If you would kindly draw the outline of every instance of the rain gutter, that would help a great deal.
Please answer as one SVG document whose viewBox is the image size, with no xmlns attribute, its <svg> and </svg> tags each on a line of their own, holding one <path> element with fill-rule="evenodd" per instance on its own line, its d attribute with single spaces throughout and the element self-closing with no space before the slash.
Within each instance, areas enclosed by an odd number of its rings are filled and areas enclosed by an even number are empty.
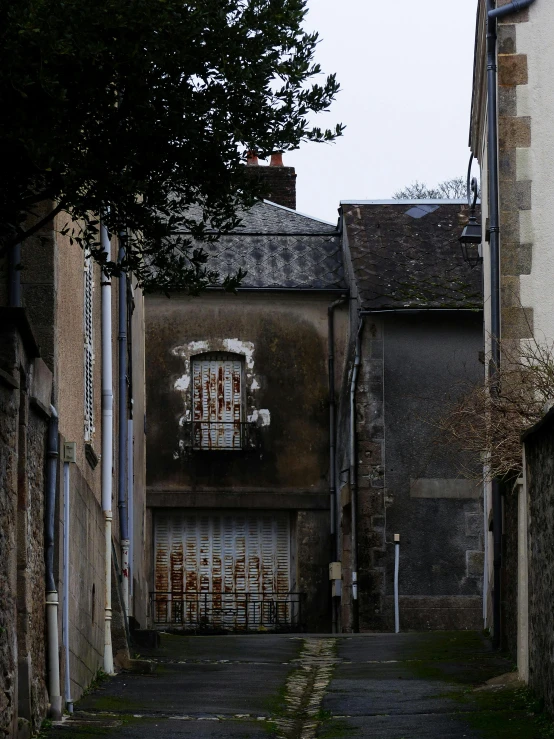
<svg viewBox="0 0 554 739">
<path fill-rule="evenodd" d="M 111 634 L 112 607 L 111 590 L 112 568 L 112 499 L 113 439 L 113 402 L 112 373 L 113 369 L 112 356 L 112 321 L 111 302 L 112 298 L 111 279 L 103 272 L 101 287 L 101 332 L 102 354 L 102 445 L 101 468 L 101 494 L 105 533 L 105 552 L 104 561 L 105 565 L 104 618 L 104 652 L 103 667 L 106 674 L 114 674 Z M 101 223 L 100 229 L 101 237 L 101 246 L 108 263 L 111 258 L 111 248 L 110 239 L 105 224 Z"/>
<path fill-rule="evenodd" d="M 350 443 L 349 456 L 350 478 L 351 508 L 351 534 L 352 608 L 352 630 L 357 633 L 359 629 L 358 578 L 357 580 L 358 558 L 357 513 L 358 494 L 356 445 L 356 394 L 357 382 L 361 360 L 361 338 L 364 322 L 364 317 L 360 316 L 355 345 L 355 354 L 350 385 Z"/>
<path fill-rule="evenodd" d="M 60 683 L 59 637 L 58 624 L 59 597 L 55 580 L 54 566 L 55 517 L 57 493 L 57 473 L 59 453 L 58 414 L 55 407 L 51 404 L 50 408 L 51 414 L 48 431 L 47 463 L 46 472 L 46 493 L 44 505 L 45 531 L 45 589 L 47 657 L 48 692 L 50 703 L 50 714 L 52 719 L 60 720 L 62 716 L 62 701 Z"/>
</svg>

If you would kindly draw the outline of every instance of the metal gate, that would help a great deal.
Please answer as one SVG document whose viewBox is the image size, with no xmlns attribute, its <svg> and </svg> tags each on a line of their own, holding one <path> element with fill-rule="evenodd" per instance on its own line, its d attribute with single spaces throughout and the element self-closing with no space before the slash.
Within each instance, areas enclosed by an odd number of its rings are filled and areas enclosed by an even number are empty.
<svg viewBox="0 0 554 739">
<path fill-rule="evenodd" d="M 155 520 L 155 590 L 152 594 L 153 620 L 159 624 L 170 624 L 184 628 L 248 629 L 286 627 L 301 622 L 301 597 L 290 592 L 290 521 L 287 513 L 223 513 L 170 511 L 157 513 Z"/>
<path fill-rule="evenodd" d="M 200 449 L 241 449 L 242 370 L 242 360 L 230 356 L 215 354 L 193 358 L 192 365 L 193 387 L 193 425 L 194 447 Z"/>
</svg>

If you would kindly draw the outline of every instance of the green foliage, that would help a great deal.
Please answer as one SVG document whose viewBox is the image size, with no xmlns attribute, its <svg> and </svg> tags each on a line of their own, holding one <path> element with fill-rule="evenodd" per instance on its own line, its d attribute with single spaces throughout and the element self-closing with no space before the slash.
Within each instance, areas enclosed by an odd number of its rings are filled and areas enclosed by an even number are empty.
<svg viewBox="0 0 554 739">
<path fill-rule="evenodd" d="M 4 250 L 39 230 L 40 225 L 62 211 L 70 216 L 65 232 L 102 263 L 97 234 L 99 213 L 111 234 L 125 233 L 126 256 L 123 264 L 105 263 L 106 273 L 117 274 L 119 268 L 133 271 L 145 289 L 189 289 L 193 293 L 214 282 L 217 276 L 206 269 L 206 256 L 192 240 L 211 239 L 237 225 L 237 211 L 258 195 L 256 178 L 247 178 L 243 164 L 247 151 L 254 150 L 263 158 L 271 152 L 296 149 L 302 141 L 331 141 L 342 133 L 342 125 L 323 130 L 308 123 L 309 114 L 327 111 L 339 87 L 333 74 L 320 84 L 312 80 L 322 72 L 313 59 L 318 37 L 303 30 L 307 0 L 62 0 L 0 0 L 0 99 L 0 152 L 2 160 L 0 179 L 0 238 Z M 35 214 L 34 208 L 45 200 L 56 204 L 45 213 Z M 236 287 L 238 275 L 227 280 L 227 288 Z"/>
</svg>

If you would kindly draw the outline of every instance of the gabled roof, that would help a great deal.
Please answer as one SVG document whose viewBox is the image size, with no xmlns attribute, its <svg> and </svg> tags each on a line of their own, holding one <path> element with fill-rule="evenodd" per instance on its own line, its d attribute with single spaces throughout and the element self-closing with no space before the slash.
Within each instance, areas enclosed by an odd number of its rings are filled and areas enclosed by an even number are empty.
<svg viewBox="0 0 554 739">
<path fill-rule="evenodd" d="M 245 288 L 328 289 L 344 289 L 345 285 L 339 232 L 336 226 L 264 200 L 256 204 L 248 211 L 241 215 L 242 223 L 234 232 L 220 237 L 216 242 L 199 245 L 209 256 L 207 267 L 220 273 L 223 277 L 241 268 L 248 273 L 240 285 Z"/>
<path fill-rule="evenodd" d="M 458 240 L 463 226 L 467 221 L 467 206 L 461 201 L 401 201 L 365 203 L 342 202 L 342 209 L 348 244 L 348 255 L 363 310 L 431 308 L 482 308 L 482 272 L 480 266 L 472 269 L 464 262 Z"/>
</svg>

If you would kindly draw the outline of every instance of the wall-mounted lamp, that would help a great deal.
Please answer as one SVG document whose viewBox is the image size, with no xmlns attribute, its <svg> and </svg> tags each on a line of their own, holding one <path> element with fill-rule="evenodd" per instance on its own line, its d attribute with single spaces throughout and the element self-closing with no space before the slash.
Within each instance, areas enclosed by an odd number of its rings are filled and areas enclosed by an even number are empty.
<svg viewBox="0 0 554 739">
<path fill-rule="evenodd" d="M 478 183 L 475 177 L 469 181 L 469 171 L 468 174 L 468 189 L 469 221 L 463 230 L 459 240 L 461 247 L 463 259 L 473 268 L 482 262 L 482 231 L 481 226 L 477 221 L 475 213 L 477 197 L 478 197 Z"/>
</svg>

